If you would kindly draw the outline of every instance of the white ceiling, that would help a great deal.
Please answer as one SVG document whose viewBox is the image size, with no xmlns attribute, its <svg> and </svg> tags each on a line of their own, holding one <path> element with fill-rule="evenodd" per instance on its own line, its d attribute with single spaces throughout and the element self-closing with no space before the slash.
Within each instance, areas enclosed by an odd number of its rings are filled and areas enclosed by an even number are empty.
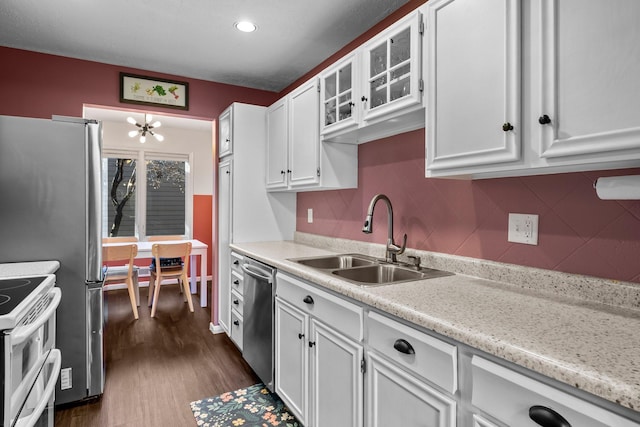
<svg viewBox="0 0 640 427">
<path fill-rule="evenodd" d="M 279 92 L 404 4 L 408 0 L 0 0 L 0 45 L 164 73 Z M 257 23 L 258 31 L 248 34 L 237 31 L 233 26 L 235 21 L 249 19 Z"/>
</svg>

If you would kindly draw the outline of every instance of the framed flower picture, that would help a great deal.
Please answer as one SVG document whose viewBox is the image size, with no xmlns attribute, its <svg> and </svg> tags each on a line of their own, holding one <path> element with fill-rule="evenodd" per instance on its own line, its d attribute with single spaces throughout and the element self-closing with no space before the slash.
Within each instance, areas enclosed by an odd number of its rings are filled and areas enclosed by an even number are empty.
<svg viewBox="0 0 640 427">
<path fill-rule="evenodd" d="M 179 109 L 188 110 L 188 82 L 183 82 L 159 79 L 143 76 L 124 73 L 120 73 L 120 102 L 127 103 L 160 106 Z"/>
</svg>

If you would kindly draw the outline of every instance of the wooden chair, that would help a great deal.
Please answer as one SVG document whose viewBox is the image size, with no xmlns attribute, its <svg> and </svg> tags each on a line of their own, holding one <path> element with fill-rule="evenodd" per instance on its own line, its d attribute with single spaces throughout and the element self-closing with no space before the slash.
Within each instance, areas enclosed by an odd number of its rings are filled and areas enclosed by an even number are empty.
<svg viewBox="0 0 640 427">
<path fill-rule="evenodd" d="M 103 246 L 103 261 L 126 261 L 129 263 L 125 266 L 105 267 L 105 275 L 104 284 L 113 283 L 126 283 L 135 320 L 139 318 L 137 307 L 139 304 L 138 267 L 134 265 L 134 259 L 138 252 L 138 248 L 136 244 L 127 244 L 129 245 Z"/>
<path fill-rule="evenodd" d="M 184 297 L 188 304 L 190 312 L 194 312 L 193 304 L 189 287 L 187 274 L 192 246 L 191 242 L 184 243 L 160 244 L 157 243 L 152 245 L 152 254 L 156 263 L 151 266 L 148 296 L 148 304 L 152 307 L 151 312 L 151 317 L 155 317 L 160 288 L 163 280 L 171 278 L 177 279 Z M 182 265 L 166 267 L 161 267 L 161 258 L 178 258 L 179 256 L 183 261 Z"/>
</svg>

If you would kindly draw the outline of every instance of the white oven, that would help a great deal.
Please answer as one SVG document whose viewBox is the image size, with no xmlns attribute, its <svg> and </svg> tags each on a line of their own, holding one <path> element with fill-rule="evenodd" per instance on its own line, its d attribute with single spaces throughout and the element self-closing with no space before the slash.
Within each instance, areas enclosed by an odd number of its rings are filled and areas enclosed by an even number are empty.
<svg viewBox="0 0 640 427">
<path fill-rule="evenodd" d="M 59 350 L 55 349 L 56 311 L 61 299 L 61 289 L 54 287 L 55 275 L 11 278 L 0 279 L 0 325 L 2 345 L 1 366 L 3 370 L 2 399 L 2 426 L 9 427 L 53 426 L 53 405 L 55 389 L 61 366 L 61 355 Z"/>
</svg>

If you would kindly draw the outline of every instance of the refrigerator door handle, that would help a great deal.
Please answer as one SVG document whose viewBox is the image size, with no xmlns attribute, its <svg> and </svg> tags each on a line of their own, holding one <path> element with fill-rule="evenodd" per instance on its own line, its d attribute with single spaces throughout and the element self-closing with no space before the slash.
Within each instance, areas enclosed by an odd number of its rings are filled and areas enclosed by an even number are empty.
<svg viewBox="0 0 640 427">
<path fill-rule="evenodd" d="M 85 143 L 87 144 L 85 166 L 87 207 L 86 215 L 87 229 L 86 243 L 87 247 L 86 270 L 85 280 L 99 282 L 103 280 L 102 259 L 102 211 L 101 188 L 102 184 L 101 151 L 101 136 L 102 130 L 101 123 L 85 123 Z"/>
</svg>

